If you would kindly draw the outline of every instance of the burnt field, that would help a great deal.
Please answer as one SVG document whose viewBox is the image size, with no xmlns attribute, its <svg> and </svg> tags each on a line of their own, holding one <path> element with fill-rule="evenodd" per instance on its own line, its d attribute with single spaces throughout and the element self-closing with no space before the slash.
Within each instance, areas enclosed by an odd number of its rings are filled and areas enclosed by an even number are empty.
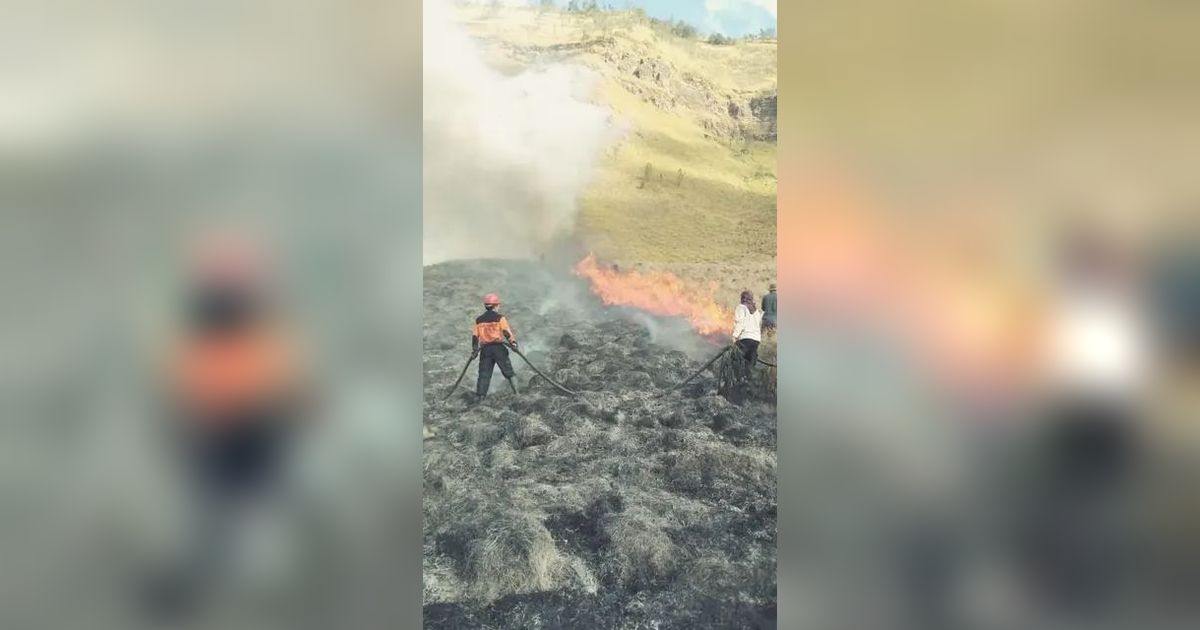
<svg viewBox="0 0 1200 630">
<path fill-rule="evenodd" d="M 716 366 L 672 395 L 654 397 L 690 376 L 721 348 L 689 332 L 686 325 L 600 304 L 580 279 L 527 262 L 448 262 L 424 268 L 425 426 L 434 433 L 424 444 L 424 619 L 427 627 L 584 628 L 748 628 L 776 626 L 776 431 L 774 402 L 766 394 L 737 406 L 716 395 Z M 520 395 L 512 395 L 497 368 L 488 398 L 472 406 L 476 363 L 450 399 L 442 400 L 469 355 L 470 327 L 486 291 L 497 291 L 526 356 L 553 379 L 581 394 L 578 398 L 559 393 L 512 354 Z M 768 375 L 760 365 L 756 372 L 765 394 Z M 774 363 L 773 351 L 764 348 L 763 358 Z"/>
</svg>

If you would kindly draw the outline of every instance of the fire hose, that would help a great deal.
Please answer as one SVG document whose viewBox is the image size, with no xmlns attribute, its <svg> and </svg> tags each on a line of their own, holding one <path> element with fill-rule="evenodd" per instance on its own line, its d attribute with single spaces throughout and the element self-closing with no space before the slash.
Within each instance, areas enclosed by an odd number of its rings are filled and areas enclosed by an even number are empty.
<svg viewBox="0 0 1200 630">
<path fill-rule="evenodd" d="M 681 388 L 693 380 L 733 348 L 729 346 L 724 348 L 685 380 L 659 394 L 656 398 L 664 396 Z M 515 346 L 505 343 L 505 345 L 516 353 L 536 374 L 561 391 L 569 395 L 576 396 L 580 394 L 563 386 L 550 378 L 530 362 L 526 356 Z M 473 353 L 468 359 L 458 377 L 442 400 L 448 399 L 457 388 L 470 365 L 477 356 Z M 756 359 L 759 363 L 772 367 L 777 366 L 761 359 Z"/>
<path fill-rule="evenodd" d="M 705 371 L 713 364 L 731 350 L 733 346 L 727 346 L 721 350 L 718 354 L 713 357 L 698 370 L 682 382 L 666 390 L 654 398 L 662 397 L 681 388 Z"/>
<path fill-rule="evenodd" d="M 472 353 L 465 364 L 457 379 L 442 399 L 443 401 L 449 398 L 454 392 L 465 375 L 466 371 L 477 355 Z"/>
<path fill-rule="evenodd" d="M 547 376 L 531 363 L 525 355 L 516 347 L 505 342 L 506 346 L 512 350 L 539 376 L 561 391 L 573 396 L 580 396 L 577 392 L 571 390 L 563 386 Z M 477 355 L 473 353 L 464 365 L 458 377 L 442 399 L 443 401 L 449 398 L 455 391 L 465 375 L 467 370 Z"/>
<path fill-rule="evenodd" d="M 565 387 L 551 379 L 547 376 L 531 363 L 523 353 L 515 346 L 506 342 L 505 345 L 512 350 L 539 376 L 561 391 L 573 396 L 579 396 L 580 394 Z"/>
</svg>

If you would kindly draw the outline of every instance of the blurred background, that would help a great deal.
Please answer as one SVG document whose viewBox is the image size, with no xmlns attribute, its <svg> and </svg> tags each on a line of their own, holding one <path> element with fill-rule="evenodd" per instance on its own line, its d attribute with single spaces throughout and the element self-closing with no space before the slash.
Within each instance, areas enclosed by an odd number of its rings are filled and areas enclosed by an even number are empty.
<svg viewBox="0 0 1200 630">
<path fill-rule="evenodd" d="M 403 3 L 347 2 L 85 3 L 4 2 L 0 63 L 0 282 L 3 287 L 0 467 L 0 626 L 126 628 L 183 619 L 182 557 L 218 548 L 194 545 L 199 538 L 240 539 L 236 562 L 195 621 L 222 627 L 376 627 L 419 623 L 420 243 L 420 9 Z M 266 470 L 270 440 L 244 428 L 268 426 L 249 402 L 289 371 L 305 373 L 305 427 L 287 447 L 288 487 L 251 488 L 252 470 Z M 287 320 L 295 355 L 283 360 L 264 334 L 214 334 L 249 302 L 212 289 L 206 275 L 253 276 L 253 292 L 271 295 L 271 319 Z M 236 510 L 197 500 L 196 480 L 238 491 Z M 225 419 L 240 430 L 213 429 L 197 419 Z M 215 514 L 239 523 L 205 528 Z M 245 517 L 243 502 L 268 516 Z M 213 243 L 238 243 L 215 255 Z"/>
<path fill-rule="evenodd" d="M 800 596 L 784 600 L 781 619 L 786 627 L 1184 627 L 1195 623 L 1197 523 L 1188 493 L 1196 458 L 1197 205 L 1196 76 L 1200 52 L 1189 32 L 1199 16 L 1190 3 L 852 2 L 786 4 L 780 19 L 779 277 L 781 298 L 780 369 L 780 589 Z"/>
</svg>

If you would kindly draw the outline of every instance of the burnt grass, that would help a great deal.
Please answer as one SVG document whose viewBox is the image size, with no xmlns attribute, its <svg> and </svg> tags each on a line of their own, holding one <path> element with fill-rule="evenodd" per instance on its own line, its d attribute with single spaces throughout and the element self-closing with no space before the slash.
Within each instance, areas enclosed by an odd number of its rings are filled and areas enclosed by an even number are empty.
<svg viewBox="0 0 1200 630">
<path fill-rule="evenodd" d="M 473 261 L 437 264 L 424 269 L 424 422 L 433 433 L 424 443 L 424 622 L 430 628 L 773 628 L 776 624 L 776 426 L 771 375 L 759 366 L 755 394 L 736 405 L 716 394 L 716 366 L 674 394 L 653 398 L 693 373 L 721 347 L 618 307 L 604 307 L 580 280 L 531 262 Z M 520 395 L 512 395 L 497 368 L 488 398 L 473 405 L 476 363 L 450 398 L 442 400 L 469 355 L 470 327 L 486 291 L 498 292 L 526 356 L 547 375 L 581 394 L 577 399 L 557 391 L 512 354 Z"/>
</svg>

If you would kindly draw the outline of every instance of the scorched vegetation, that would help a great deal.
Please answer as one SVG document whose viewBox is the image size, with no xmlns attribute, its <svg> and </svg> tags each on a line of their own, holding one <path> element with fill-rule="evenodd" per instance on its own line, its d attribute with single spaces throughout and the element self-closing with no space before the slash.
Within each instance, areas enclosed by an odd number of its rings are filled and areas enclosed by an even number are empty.
<svg viewBox="0 0 1200 630">
<path fill-rule="evenodd" d="M 427 627 L 586 628 L 734 628 L 775 627 L 776 427 L 773 401 L 755 399 L 736 406 L 715 394 L 715 368 L 673 394 L 655 397 L 691 374 L 721 348 L 689 332 L 618 308 L 605 307 L 588 293 L 585 281 L 529 263 L 491 261 L 434 265 L 425 269 L 425 424 L 435 434 L 424 443 L 424 614 Z M 442 401 L 469 354 L 470 326 L 484 291 L 496 291 L 529 359 L 555 380 L 581 394 L 577 399 L 555 390 L 513 355 L 521 394 L 513 396 L 497 372 L 488 398 L 472 405 L 475 365 L 454 394 Z"/>
</svg>

